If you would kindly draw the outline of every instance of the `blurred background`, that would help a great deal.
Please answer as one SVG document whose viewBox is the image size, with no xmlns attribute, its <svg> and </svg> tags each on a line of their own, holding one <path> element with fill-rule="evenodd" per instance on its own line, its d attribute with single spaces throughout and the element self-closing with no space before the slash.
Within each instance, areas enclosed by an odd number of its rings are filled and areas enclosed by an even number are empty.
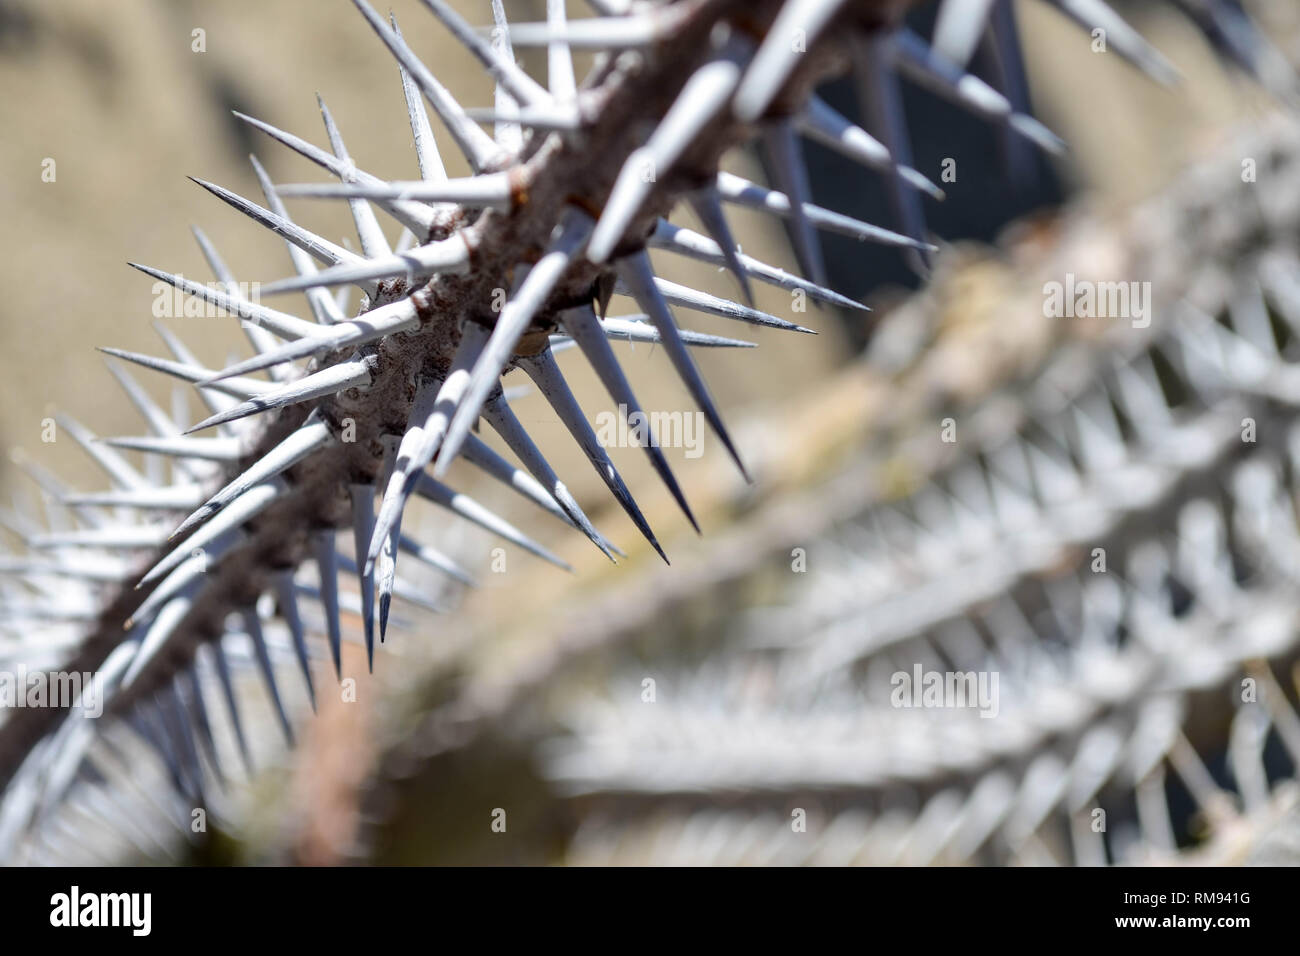
<svg viewBox="0 0 1300 956">
<path fill-rule="evenodd" d="M 917 816 L 924 787 L 762 782 L 763 773 L 680 784 L 628 775 L 611 786 L 574 749 L 597 710 L 642 704 L 646 678 L 655 681 L 655 715 L 686 699 L 725 698 L 717 689 L 772 680 L 761 668 L 729 672 L 716 655 L 722 645 L 754 640 L 770 610 L 818 578 L 791 576 L 791 549 L 843 568 L 826 535 L 877 499 L 916 492 L 928 466 L 895 450 L 947 409 L 975 404 L 1045 365 L 1063 337 L 1041 319 L 1042 279 L 1067 264 L 1123 261 L 1135 210 L 1277 111 L 1270 99 L 1223 65 L 1187 20 L 1163 3 L 1113 4 L 1182 71 L 1184 83 L 1165 90 L 1113 56 L 1093 53 L 1086 35 L 1038 0 L 1016 3 L 1036 114 L 1071 146 L 1062 163 L 1036 159 L 1033 176 L 1005 178 L 994 131 L 921 90 L 906 88 L 916 167 L 936 180 L 946 157 L 961 170 L 944 203 L 927 205 L 928 225 L 945 243 L 927 291 L 894 250 L 825 238 L 834 287 L 872 306 L 873 312 L 791 314 L 788 295 L 760 286 L 757 307 L 816 328 L 820 335 L 791 337 L 694 313 L 678 316 L 687 327 L 756 341 L 756 350 L 708 350 L 699 359 L 757 481 L 746 488 L 710 434 L 699 459 L 668 453 L 705 532 L 697 539 L 634 449 L 613 455 L 674 563 L 663 568 L 604 492 L 543 400 L 524 394 L 515 409 L 598 526 L 630 554 L 616 569 L 567 529 L 535 519 L 492 488 L 469 488 L 575 565 L 572 577 L 514 552 L 504 573 L 488 572 L 492 543 L 457 525 L 430 521 L 427 529 L 481 577 L 454 612 L 428 621 L 408 613 L 352 702 L 325 702 L 294 753 L 281 753 L 266 722 L 272 766 L 232 801 L 223 823 L 188 851 L 193 862 L 559 863 L 660 861 L 665 840 L 694 846 L 711 832 L 697 815 L 739 813 L 758 828 L 805 807 L 811 831 L 852 812 Z M 284 245 L 185 179 L 190 174 L 258 198 L 247 155 L 255 152 L 277 182 L 320 181 L 320 171 L 232 117 L 234 109 L 324 143 L 315 93 L 331 107 L 357 165 L 386 178 L 414 178 L 417 172 L 395 65 L 347 0 L 56 0 L 0 0 L 0 262 L 6 293 L 0 300 L 0 446 L 21 450 L 83 489 L 99 480 L 71 441 L 42 442 L 44 419 L 61 410 L 103 435 L 138 435 L 141 423 L 112 380 L 96 345 L 164 354 L 152 325 L 153 281 L 125 266 L 134 260 L 205 281 L 211 278 L 189 229 L 200 224 L 240 280 L 267 282 L 291 272 Z M 470 58 L 414 0 L 392 2 L 408 41 L 465 106 L 488 106 L 492 91 Z M 811 144 L 807 147 L 816 201 L 874 223 L 890 224 L 879 179 Z M 648 346 L 619 346 L 633 383 L 654 409 L 691 410 L 665 358 Z M 208 365 L 247 348 L 231 318 L 164 319 Z M 794 269 L 787 237 L 764 218 L 737 211 L 731 224 L 746 254 Z M 758 690 L 747 766 L 776 764 L 784 704 Z M 1272 38 L 1297 60 L 1300 17 L 1293 2 L 1250 4 Z M 290 205 L 297 221 L 336 241 L 352 229 L 341 204 L 297 200 Z M 721 295 L 736 295 L 726 274 L 672 261 L 667 276 Z M 30 509 L 28 481 L 9 458 L 0 463 L 0 498 Z M 578 361 L 564 364 L 591 418 L 608 400 Z M 635 727 L 596 720 L 606 744 L 636 764 Z M 728 164 L 747 178 L 766 182 L 761 155 L 740 152 Z M 512 20 L 544 20 L 542 0 L 509 0 Z M 143 372 L 138 376 L 165 407 L 174 402 L 171 383 Z M 491 22 L 487 0 L 455 0 L 471 23 Z M 848 85 L 822 91 L 844 114 L 855 115 Z M 449 138 L 435 128 L 452 176 L 466 171 Z M 921 5 L 913 24 L 928 35 L 933 5 Z M 510 818 L 506 835 L 490 827 L 498 808 Z M 306 315 L 302 300 L 280 305 Z"/>
</svg>

